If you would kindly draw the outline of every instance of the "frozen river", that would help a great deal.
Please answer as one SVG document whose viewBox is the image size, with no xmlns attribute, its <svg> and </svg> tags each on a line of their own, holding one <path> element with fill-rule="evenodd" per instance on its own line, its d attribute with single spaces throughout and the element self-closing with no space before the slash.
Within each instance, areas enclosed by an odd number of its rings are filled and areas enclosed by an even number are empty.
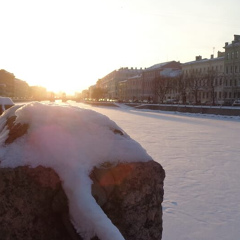
<svg viewBox="0 0 240 240">
<path fill-rule="evenodd" d="M 165 187 L 164 185 L 165 193 L 163 205 L 163 240 L 235 240 L 240 239 L 240 117 L 224 117 L 183 114 L 161 112 L 141 110 L 137 110 L 123 106 L 119 108 L 93 107 L 83 104 L 71 103 L 75 105 L 86 108 L 90 108 L 107 116 L 114 121 L 134 139 L 140 143 L 154 159 L 162 165 L 166 172 Z"/>
</svg>

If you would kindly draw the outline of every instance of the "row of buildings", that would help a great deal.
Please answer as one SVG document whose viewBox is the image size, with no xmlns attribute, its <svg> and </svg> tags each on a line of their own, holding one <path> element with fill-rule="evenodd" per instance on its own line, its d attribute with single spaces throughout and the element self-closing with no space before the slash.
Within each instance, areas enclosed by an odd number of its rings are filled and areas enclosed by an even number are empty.
<svg viewBox="0 0 240 240">
<path fill-rule="evenodd" d="M 153 102 L 158 103 L 175 101 L 185 103 L 191 103 L 230 104 L 236 99 L 240 99 L 240 35 L 234 35 L 234 39 L 231 43 L 226 42 L 224 48 L 225 52 L 218 52 L 216 58 L 213 54 L 208 58 L 203 58 L 197 55 L 194 61 L 183 63 L 173 61 L 157 64 L 145 69 L 129 68 L 121 68 L 110 73 L 98 80 L 96 84 L 90 87 L 87 91 L 83 91 L 83 97 L 93 98 L 95 89 L 101 89 L 102 94 L 101 98 L 107 100 L 130 101 Z"/>
<path fill-rule="evenodd" d="M 39 86 L 29 86 L 27 82 L 22 80 L 15 77 L 14 74 L 7 71 L 3 69 L 0 69 L 0 96 L 13 98 L 11 99 L 16 100 L 24 100 L 31 99 L 36 100 L 41 99 L 45 99 L 49 98 L 49 92 L 47 92 L 46 88 Z"/>
</svg>

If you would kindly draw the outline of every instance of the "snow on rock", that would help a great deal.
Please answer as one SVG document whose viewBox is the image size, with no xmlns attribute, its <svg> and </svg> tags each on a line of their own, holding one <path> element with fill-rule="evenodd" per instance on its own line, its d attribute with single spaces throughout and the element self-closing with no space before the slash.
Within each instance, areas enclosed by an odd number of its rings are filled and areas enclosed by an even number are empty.
<svg viewBox="0 0 240 240">
<path fill-rule="evenodd" d="M 117 240 L 124 239 L 119 230 L 115 227 L 96 202 L 91 193 L 91 186 L 92 182 L 88 175 L 95 166 L 99 166 L 106 161 L 115 164 L 122 162 L 146 162 L 152 159 L 143 148 L 112 121 L 107 117 L 91 110 L 83 109 L 76 107 L 43 104 L 37 102 L 28 104 L 21 106 L 14 106 L 3 113 L 0 119 L 0 167 L 3 168 L 9 167 L 14 168 L 20 166 L 26 166 L 35 167 L 40 166 L 49 167 L 55 170 L 60 177 L 63 183 L 63 187 L 69 200 L 69 209 L 72 221 L 77 231 L 83 238 L 87 240 L 96 235 L 101 239 L 108 240 L 112 239 Z M 11 124 L 17 129 L 19 125 L 27 126 L 20 137 L 11 142 L 11 134 L 6 124 L 9 119 L 13 119 Z"/>
</svg>

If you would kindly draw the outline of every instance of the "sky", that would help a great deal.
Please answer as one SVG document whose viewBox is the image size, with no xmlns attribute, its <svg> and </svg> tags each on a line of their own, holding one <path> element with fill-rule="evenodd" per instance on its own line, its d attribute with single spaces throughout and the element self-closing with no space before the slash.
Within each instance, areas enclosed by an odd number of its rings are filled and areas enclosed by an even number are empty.
<svg viewBox="0 0 240 240">
<path fill-rule="evenodd" d="M 209 58 L 211 54 L 223 51 L 224 44 L 233 40 L 233 34 L 240 34 L 239 26 L 240 18 L 239 12 L 240 4 L 238 0 L 225 1 L 221 0 L 198 0 L 194 1 L 186 0 L 179 1 L 175 0 L 164 1 L 158 0 L 91 0 L 87 1 L 79 0 L 20 0 L 0 0 L 1 8 L 0 20 L 1 24 L 0 53 L 0 69 L 4 69 L 14 74 L 16 78 L 26 81 L 30 86 L 35 85 L 45 86 L 49 91 L 64 91 L 70 94 L 85 89 L 94 84 L 101 78 L 116 69 L 123 67 L 146 68 L 158 63 L 175 60 L 183 63 L 194 60 L 197 55 Z"/>
</svg>

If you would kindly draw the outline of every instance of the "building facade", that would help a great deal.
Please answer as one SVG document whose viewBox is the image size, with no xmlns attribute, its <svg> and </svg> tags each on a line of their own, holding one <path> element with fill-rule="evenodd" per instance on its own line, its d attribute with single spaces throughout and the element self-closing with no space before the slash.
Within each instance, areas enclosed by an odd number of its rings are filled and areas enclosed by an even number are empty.
<svg viewBox="0 0 240 240">
<path fill-rule="evenodd" d="M 127 79 L 134 76 L 141 74 L 142 70 L 143 69 L 131 68 L 121 68 L 117 70 L 115 70 L 107 75 L 101 79 L 99 79 L 97 83 L 97 87 L 102 88 L 106 93 L 105 99 L 118 100 L 122 93 L 120 93 L 121 89 L 119 92 L 119 82 Z"/>
<path fill-rule="evenodd" d="M 144 70 L 142 74 L 142 101 L 162 102 L 168 100 L 166 99 L 175 98 L 175 92 L 177 96 L 177 91 L 173 85 L 169 83 L 171 83 L 177 79 L 181 74 L 182 68 L 181 62 L 171 61 L 170 62 L 166 62 L 154 65 Z"/>
<path fill-rule="evenodd" d="M 14 95 L 14 84 L 15 78 L 14 74 L 11 73 L 3 69 L 1 69 L 0 72 L 0 96 L 11 97 L 15 96 Z"/>
<path fill-rule="evenodd" d="M 29 86 L 25 81 L 15 78 L 14 85 L 14 98 L 19 99 L 25 99 L 29 98 L 30 94 L 30 88 Z"/>
<path fill-rule="evenodd" d="M 183 80 L 183 84 L 185 85 L 186 95 L 186 102 L 197 104 L 195 103 L 201 104 L 205 103 L 214 104 L 222 103 L 224 99 L 224 53 L 218 51 L 218 55 L 215 59 L 213 55 L 211 55 L 210 59 L 204 58 L 203 60 L 201 56 L 196 56 L 196 60 L 182 64 Z"/>
<path fill-rule="evenodd" d="M 234 40 L 230 43 L 226 42 L 225 45 L 225 56 L 224 61 L 225 71 L 224 92 L 224 98 L 226 102 L 230 102 L 231 103 L 236 99 L 240 99 L 240 35 L 234 35 Z"/>
<path fill-rule="evenodd" d="M 119 100 L 125 102 L 139 102 L 142 97 L 142 74 L 140 74 L 135 76 L 134 76 L 127 79 L 119 82 L 118 84 L 119 94 Z"/>
<path fill-rule="evenodd" d="M 119 100 L 127 102 L 131 101 L 152 102 L 158 103 L 173 102 L 200 104 L 232 104 L 235 99 L 240 99 L 240 35 L 234 35 L 234 40 L 230 43 L 226 42 L 224 48 L 225 52 L 218 51 L 217 56 L 211 55 L 209 59 L 198 55 L 194 61 L 183 63 L 173 61 L 156 64 L 148 68 L 143 69 L 121 68 L 110 73 L 97 81 L 97 87 L 103 89 L 105 93 L 105 99 Z"/>
</svg>

